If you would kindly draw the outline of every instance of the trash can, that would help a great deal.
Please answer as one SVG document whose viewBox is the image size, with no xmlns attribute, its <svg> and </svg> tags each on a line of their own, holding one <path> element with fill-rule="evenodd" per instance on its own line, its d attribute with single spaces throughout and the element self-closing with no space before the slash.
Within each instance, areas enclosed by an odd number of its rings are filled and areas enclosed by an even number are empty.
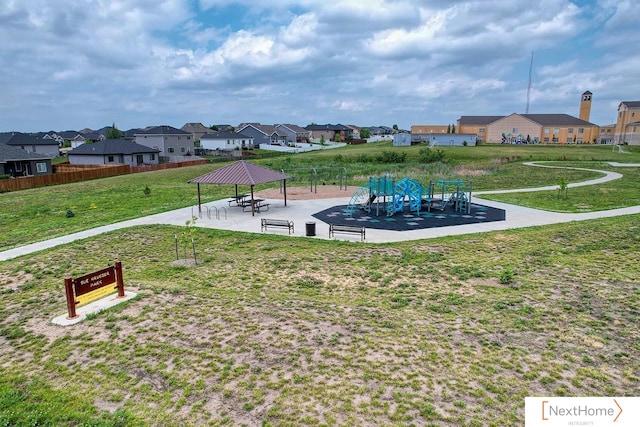
<svg viewBox="0 0 640 427">
<path fill-rule="evenodd" d="M 306 222 L 306 236 L 315 236 L 316 234 L 316 223 L 314 222 Z"/>
</svg>

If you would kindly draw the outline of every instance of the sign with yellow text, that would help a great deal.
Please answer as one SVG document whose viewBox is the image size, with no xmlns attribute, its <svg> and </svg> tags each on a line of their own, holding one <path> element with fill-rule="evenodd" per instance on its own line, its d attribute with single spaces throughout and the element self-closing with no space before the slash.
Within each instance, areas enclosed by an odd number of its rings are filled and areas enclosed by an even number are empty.
<svg viewBox="0 0 640 427">
<path fill-rule="evenodd" d="M 76 298 L 76 306 L 81 306 L 88 303 L 96 300 L 106 296 L 117 291 L 117 286 L 113 285 L 111 286 L 107 285 L 90 292 L 77 297 Z"/>
<path fill-rule="evenodd" d="M 110 286 L 116 283 L 116 274 L 115 267 L 111 266 L 105 269 L 74 279 L 73 282 L 76 299 L 76 305 L 81 305 L 103 297 L 117 290 L 117 286 Z"/>
</svg>

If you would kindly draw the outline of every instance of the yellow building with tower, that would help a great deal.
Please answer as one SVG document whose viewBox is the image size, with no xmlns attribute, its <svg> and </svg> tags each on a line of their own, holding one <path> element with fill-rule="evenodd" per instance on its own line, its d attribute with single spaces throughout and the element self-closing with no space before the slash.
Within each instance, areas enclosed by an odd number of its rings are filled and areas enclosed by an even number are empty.
<svg viewBox="0 0 640 427">
<path fill-rule="evenodd" d="M 462 116 L 458 119 L 456 132 L 463 133 L 475 133 L 480 141 L 494 143 L 534 143 L 563 145 L 568 144 L 591 144 L 596 143 L 599 133 L 599 126 L 589 122 L 592 98 L 592 92 L 586 91 L 581 96 L 579 112 L 579 118 L 565 114 L 524 114 L 514 113 L 508 116 Z"/>
<path fill-rule="evenodd" d="M 613 139 L 614 143 L 617 144 L 640 145 L 640 101 L 622 101 L 618 107 L 618 112 Z"/>
</svg>

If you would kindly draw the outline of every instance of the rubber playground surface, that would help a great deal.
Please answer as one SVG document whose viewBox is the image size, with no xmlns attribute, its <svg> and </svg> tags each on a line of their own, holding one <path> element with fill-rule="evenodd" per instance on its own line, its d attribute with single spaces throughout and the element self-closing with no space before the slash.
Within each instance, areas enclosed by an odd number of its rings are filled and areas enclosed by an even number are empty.
<svg viewBox="0 0 640 427">
<path fill-rule="evenodd" d="M 315 218 L 326 223 L 341 225 L 360 226 L 373 229 L 396 231 L 407 231 L 440 227 L 474 224 L 499 221 L 504 221 L 506 216 L 505 210 L 473 203 L 470 206 L 469 213 L 456 211 L 453 206 L 447 206 L 442 210 L 435 208 L 418 212 L 409 212 L 407 207 L 404 212 L 397 212 L 392 216 L 387 216 L 382 208 L 377 209 L 374 202 L 370 212 L 360 208 L 350 212 L 347 205 L 334 206 L 311 215 Z"/>
</svg>

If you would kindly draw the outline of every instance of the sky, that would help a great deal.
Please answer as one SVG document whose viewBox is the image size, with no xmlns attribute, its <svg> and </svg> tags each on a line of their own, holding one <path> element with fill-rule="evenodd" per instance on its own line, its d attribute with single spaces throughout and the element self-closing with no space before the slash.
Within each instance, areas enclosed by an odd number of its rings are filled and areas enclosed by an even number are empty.
<svg viewBox="0 0 640 427">
<path fill-rule="evenodd" d="M 503 115 L 528 113 L 563 113 L 578 117 L 582 92 L 593 92 L 590 122 L 600 125 L 615 123 L 619 102 L 640 100 L 640 6 L 633 0 L 306 0 L 0 0 L 0 131 L 34 131 L 97 129 L 114 123 L 120 130 L 165 124 L 179 128 L 189 121 L 208 125 L 253 122 L 265 124 L 289 123 L 299 125 L 335 123 L 363 126 L 398 126 L 451 124 L 464 115 Z"/>
</svg>

